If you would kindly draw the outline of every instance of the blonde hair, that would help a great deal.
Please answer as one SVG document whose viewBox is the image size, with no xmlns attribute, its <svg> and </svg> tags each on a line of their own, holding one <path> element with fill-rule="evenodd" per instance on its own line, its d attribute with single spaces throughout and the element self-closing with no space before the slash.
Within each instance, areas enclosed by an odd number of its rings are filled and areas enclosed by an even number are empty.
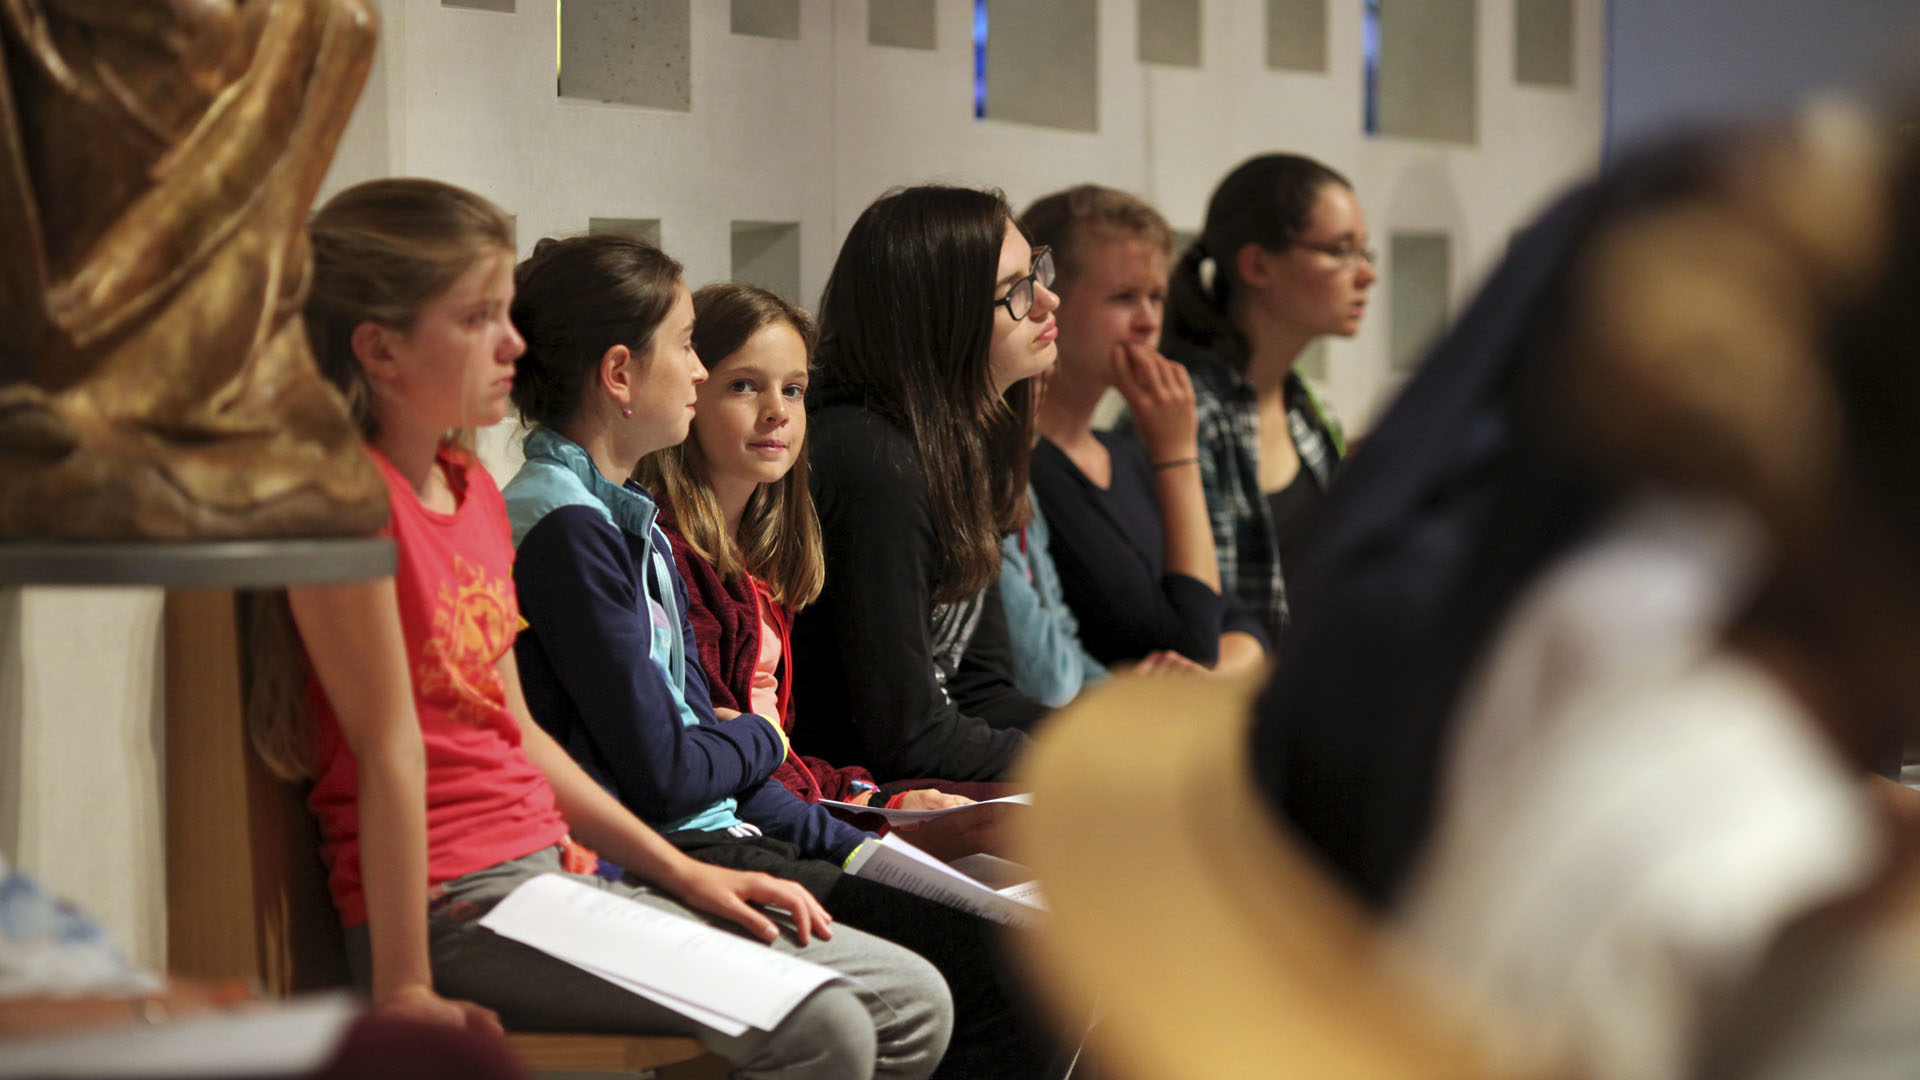
<svg viewBox="0 0 1920 1080">
<path fill-rule="evenodd" d="M 824 557 L 820 525 L 808 491 L 808 448 L 803 440 L 790 470 L 778 481 L 759 485 L 749 498 L 738 525 L 738 538 L 727 533 L 723 512 L 708 480 L 708 466 L 692 436 L 679 445 L 647 455 L 636 467 L 635 478 L 672 509 L 678 530 L 695 553 L 712 563 L 724 579 L 750 573 L 767 584 L 775 602 L 795 612 L 818 598 L 824 583 Z M 815 335 L 812 320 L 805 312 L 771 291 L 745 284 L 722 283 L 705 286 L 693 295 L 695 314 L 694 345 L 697 354 L 712 358 L 715 369 L 764 327 L 783 324 L 795 329 L 810 352 Z"/>
<path fill-rule="evenodd" d="M 488 200 L 452 185 L 425 179 L 383 179 L 357 185 L 337 194 L 315 213 L 308 226 L 313 268 L 304 314 L 307 334 L 322 374 L 340 390 L 363 437 L 373 439 L 380 433 L 372 388 L 350 342 L 355 328 L 365 321 L 402 332 L 412 328 L 424 308 L 482 259 L 513 257 L 512 220 Z M 274 773 L 291 780 L 311 775 L 312 730 L 305 690 L 308 675 L 300 639 L 283 589 L 246 594 L 243 616 L 249 647 L 245 671 L 249 736 L 256 751 Z M 450 432 L 447 442 L 470 448 L 470 432 Z"/>
</svg>

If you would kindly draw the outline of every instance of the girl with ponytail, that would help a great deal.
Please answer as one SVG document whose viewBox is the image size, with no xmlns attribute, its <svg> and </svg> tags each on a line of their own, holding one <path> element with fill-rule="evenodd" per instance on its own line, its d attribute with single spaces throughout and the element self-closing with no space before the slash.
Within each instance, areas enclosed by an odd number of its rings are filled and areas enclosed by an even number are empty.
<svg viewBox="0 0 1920 1080">
<path fill-rule="evenodd" d="M 1293 368 L 1304 349 L 1322 335 L 1350 336 L 1357 332 L 1377 271 L 1364 216 L 1349 181 L 1329 167 L 1299 155 L 1271 154 L 1252 158 L 1229 173 L 1212 194 L 1202 235 L 1183 253 L 1171 276 L 1161 351 L 1189 367 L 1200 421 L 1197 467 L 1207 494 L 1223 590 L 1262 620 L 1275 640 L 1290 619 L 1286 575 L 1298 562 L 1345 449 L 1341 428 L 1324 402 Z"/>
</svg>

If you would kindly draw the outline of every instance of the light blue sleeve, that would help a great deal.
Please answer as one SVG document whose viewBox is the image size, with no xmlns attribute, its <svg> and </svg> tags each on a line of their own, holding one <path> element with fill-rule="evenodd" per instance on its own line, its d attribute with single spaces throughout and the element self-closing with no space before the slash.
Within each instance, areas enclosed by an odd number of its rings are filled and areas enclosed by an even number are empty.
<svg viewBox="0 0 1920 1080">
<path fill-rule="evenodd" d="M 1025 532 L 1024 551 L 1019 533 L 1003 538 L 1000 588 L 1011 638 L 1016 686 L 1024 693 L 1050 707 L 1066 705 L 1085 687 L 1107 678 L 1106 668 L 1088 654 L 1080 642 L 1076 620 L 1064 600 L 1057 572 L 1048 553 L 1048 532 L 1037 500 L 1032 500 L 1035 515 Z"/>
</svg>

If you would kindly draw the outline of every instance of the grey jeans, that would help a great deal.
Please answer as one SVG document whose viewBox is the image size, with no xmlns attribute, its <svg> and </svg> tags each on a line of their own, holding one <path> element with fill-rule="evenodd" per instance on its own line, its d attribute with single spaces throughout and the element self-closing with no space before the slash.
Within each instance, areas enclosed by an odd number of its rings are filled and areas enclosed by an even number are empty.
<svg viewBox="0 0 1920 1080">
<path fill-rule="evenodd" d="M 847 926 L 834 926 L 832 939 L 800 947 L 789 933 L 769 947 L 830 967 L 850 979 L 828 983 L 809 996 L 772 1031 L 751 1029 L 738 1036 L 726 1035 L 554 958 L 479 926 L 478 920 L 522 882 L 541 873 L 561 873 L 558 849 L 547 849 L 448 882 L 432 904 L 429 920 L 429 951 L 436 991 L 447 997 L 472 1001 L 496 1010 L 509 1030 L 689 1036 L 734 1065 L 733 1077 L 835 1080 L 866 1077 L 921 1080 L 933 1072 L 947 1046 L 954 1011 L 944 980 L 933 966 L 911 951 Z M 646 887 L 578 875 L 567 876 L 632 900 L 732 930 L 732 924 L 701 915 Z M 371 983 L 370 941 L 365 924 L 347 932 L 347 947 L 354 976 L 363 987 Z"/>
</svg>

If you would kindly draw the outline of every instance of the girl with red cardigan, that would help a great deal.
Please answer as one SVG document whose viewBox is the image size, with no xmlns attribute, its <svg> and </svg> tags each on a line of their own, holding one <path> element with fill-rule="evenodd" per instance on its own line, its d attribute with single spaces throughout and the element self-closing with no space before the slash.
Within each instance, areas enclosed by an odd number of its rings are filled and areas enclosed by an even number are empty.
<svg viewBox="0 0 1920 1080">
<path fill-rule="evenodd" d="M 808 492 L 805 401 L 814 324 L 805 312 L 769 290 L 733 282 L 705 286 L 693 295 L 695 352 L 712 361 L 709 378 L 700 387 L 691 435 L 684 443 L 643 458 L 636 478 L 661 499 L 661 523 L 672 543 L 676 565 L 688 589 L 690 618 L 714 706 L 774 718 L 792 732 L 789 630 L 793 613 L 818 597 L 824 577 L 820 527 Z M 880 784 L 861 766 L 836 766 L 794 748 L 774 776 L 806 801 L 830 800 L 907 809 L 936 809 L 1009 793 L 1007 784 L 917 780 Z"/>
</svg>

